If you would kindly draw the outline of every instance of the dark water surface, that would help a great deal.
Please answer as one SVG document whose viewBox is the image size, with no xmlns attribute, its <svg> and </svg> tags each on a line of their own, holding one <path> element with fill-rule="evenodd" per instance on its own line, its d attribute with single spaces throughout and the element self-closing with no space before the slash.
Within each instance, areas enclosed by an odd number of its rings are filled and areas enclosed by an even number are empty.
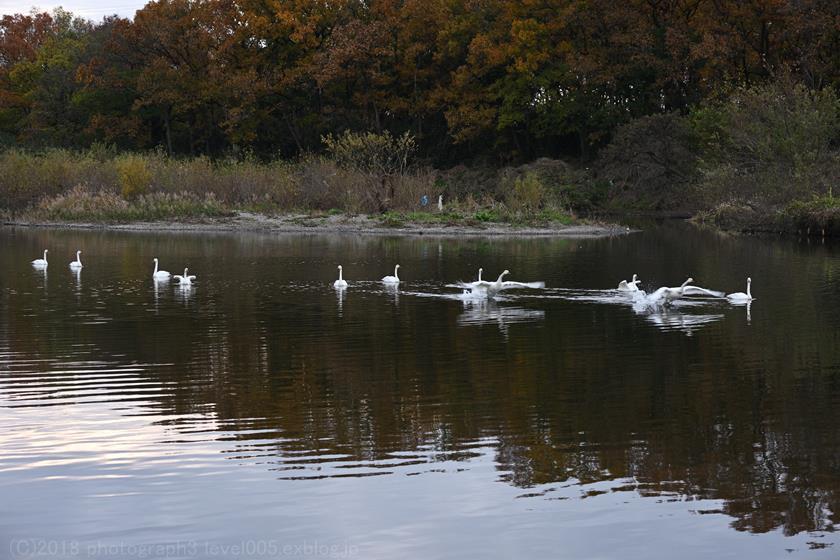
<svg viewBox="0 0 840 560">
<path fill-rule="evenodd" d="M 794 240 L 728 238 L 672 225 L 627 236 L 592 240 L 387 238 L 361 236 L 135 233 L 0 229 L 0 558 L 279 557 L 436 558 L 840 558 L 840 318 L 840 246 Z M 740 292 L 750 274 L 757 299 L 749 308 L 708 300 L 657 312 L 635 308 L 609 289 L 637 272 L 645 289 L 678 284 L 689 274 L 703 287 Z M 491 278 L 508 267 L 512 280 L 545 280 L 547 290 L 507 292 L 498 302 L 465 301 L 445 283 L 472 279 L 480 265 Z M 198 278 L 191 291 L 151 282 L 154 255 L 174 274 L 187 266 Z M 401 263 L 399 290 L 387 290 L 377 281 Z M 339 294 L 331 286 L 339 262 L 351 287 Z M 43 274 L 28 263 L 49 247 L 51 266 Z M 67 267 L 78 247 L 86 266 L 77 277 Z"/>
</svg>

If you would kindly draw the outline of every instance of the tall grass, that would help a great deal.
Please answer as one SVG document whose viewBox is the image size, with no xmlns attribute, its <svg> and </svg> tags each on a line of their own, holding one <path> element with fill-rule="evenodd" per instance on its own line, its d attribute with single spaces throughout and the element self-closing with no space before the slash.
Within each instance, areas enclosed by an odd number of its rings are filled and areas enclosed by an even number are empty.
<svg viewBox="0 0 840 560">
<path fill-rule="evenodd" d="M 266 214 L 339 211 L 351 214 L 374 214 L 396 212 L 405 215 L 439 214 L 436 203 L 439 194 L 445 193 L 446 212 L 453 211 L 467 217 L 479 215 L 478 221 L 525 221 L 560 215 L 559 209 L 567 207 L 564 192 L 549 175 L 529 171 L 521 177 L 498 176 L 498 184 L 492 191 L 474 196 L 465 189 L 459 198 L 442 172 L 405 165 L 382 172 L 356 165 L 347 165 L 344 159 L 328 156 L 310 156 L 294 161 L 260 161 L 249 157 L 213 160 L 203 157 L 185 159 L 171 158 L 160 152 L 118 154 L 100 147 L 80 152 L 57 149 L 34 152 L 13 149 L 0 153 L 0 215 L 63 221 L 122 221 L 191 219 L 222 216 L 241 209 Z"/>
<path fill-rule="evenodd" d="M 212 205 L 228 209 L 248 209 L 268 213 L 279 212 L 341 209 L 347 212 L 376 212 L 380 210 L 377 197 L 371 196 L 373 178 L 370 174 L 341 167 L 329 159 L 313 156 L 295 162 L 281 161 L 263 162 L 248 158 L 212 161 L 207 158 L 172 159 L 159 152 L 103 156 L 101 149 L 79 152 L 56 149 L 35 153 L 13 149 L 0 153 L 0 210 L 11 214 L 36 213 L 63 219 L 93 219 L 98 204 L 107 209 L 109 218 L 137 219 L 125 209 L 136 207 L 137 212 L 148 211 L 148 218 L 177 214 L 196 201 L 213 200 Z M 407 171 L 400 175 L 388 178 L 395 194 L 390 202 L 395 208 L 414 209 L 423 194 L 433 196 L 435 175 L 429 171 Z M 162 210 L 168 204 L 174 206 L 170 212 Z"/>
</svg>

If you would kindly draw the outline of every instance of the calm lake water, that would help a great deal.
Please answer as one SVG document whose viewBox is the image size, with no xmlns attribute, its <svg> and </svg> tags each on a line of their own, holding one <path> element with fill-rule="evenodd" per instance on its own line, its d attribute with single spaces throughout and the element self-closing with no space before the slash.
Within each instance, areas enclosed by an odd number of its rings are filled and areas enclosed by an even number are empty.
<svg viewBox="0 0 840 560">
<path fill-rule="evenodd" d="M 277 558 L 281 557 L 422 558 L 824 559 L 840 557 L 840 246 L 813 241 L 727 237 L 666 224 L 614 239 L 462 239 L 308 235 L 147 233 L 0 229 L 0 558 Z M 636 272 L 646 289 L 679 284 L 690 274 L 703 287 L 740 292 L 750 274 L 756 299 L 749 308 L 706 300 L 655 313 L 635 308 L 609 289 Z M 480 265 L 491 278 L 508 267 L 511 280 L 546 281 L 546 290 L 508 292 L 496 302 L 466 301 L 444 284 L 473 278 Z M 187 266 L 198 278 L 190 291 L 151 281 L 154 256 L 173 274 Z M 403 284 L 391 291 L 377 282 L 399 262 Z M 339 294 L 331 286 L 340 262 L 351 287 Z M 28 264 L 49 247 L 50 266 L 45 274 Z M 77 276 L 67 266 L 80 248 L 85 267 Z"/>
</svg>

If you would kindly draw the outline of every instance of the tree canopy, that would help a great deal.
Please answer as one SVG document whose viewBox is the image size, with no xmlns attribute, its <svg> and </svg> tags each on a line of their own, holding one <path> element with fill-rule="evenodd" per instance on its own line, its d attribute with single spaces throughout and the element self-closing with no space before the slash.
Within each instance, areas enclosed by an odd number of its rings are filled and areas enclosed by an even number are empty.
<svg viewBox="0 0 840 560">
<path fill-rule="evenodd" d="M 619 3 L 606 0 L 212 0 L 159 0 L 148 3 L 132 20 L 110 17 L 94 23 L 63 12 L 4 15 L 0 21 L 0 145 L 82 147 L 98 142 L 126 149 L 162 148 L 170 153 L 217 155 L 240 152 L 287 156 L 324 149 L 320 138 L 347 130 L 413 134 L 422 156 L 443 165 L 476 158 L 499 162 L 522 161 L 542 156 L 589 155 L 608 140 L 619 125 L 642 116 L 684 111 L 733 87 L 771 80 L 781 71 L 814 90 L 840 87 L 840 4 L 832 0 L 629 0 Z"/>
</svg>

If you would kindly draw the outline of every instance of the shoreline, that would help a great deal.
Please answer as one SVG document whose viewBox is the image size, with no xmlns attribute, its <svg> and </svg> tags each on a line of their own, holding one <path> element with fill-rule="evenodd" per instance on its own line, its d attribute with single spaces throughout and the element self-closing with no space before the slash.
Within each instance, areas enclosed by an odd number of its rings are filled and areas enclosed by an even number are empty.
<svg viewBox="0 0 840 560">
<path fill-rule="evenodd" d="M 459 224 L 448 225 L 408 222 L 399 226 L 383 225 L 381 221 L 365 216 L 348 216 L 344 215 L 326 216 L 290 215 L 272 217 L 240 211 L 237 216 L 185 222 L 167 221 L 116 223 L 87 223 L 8 220 L 3 222 L 3 227 L 45 228 L 91 230 L 162 232 L 234 232 L 296 234 L 343 234 L 393 236 L 478 237 L 546 237 L 589 238 L 622 235 L 636 231 L 616 224 L 596 224 L 529 226 L 520 226 L 501 223 L 489 223 L 479 226 Z"/>
</svg>

